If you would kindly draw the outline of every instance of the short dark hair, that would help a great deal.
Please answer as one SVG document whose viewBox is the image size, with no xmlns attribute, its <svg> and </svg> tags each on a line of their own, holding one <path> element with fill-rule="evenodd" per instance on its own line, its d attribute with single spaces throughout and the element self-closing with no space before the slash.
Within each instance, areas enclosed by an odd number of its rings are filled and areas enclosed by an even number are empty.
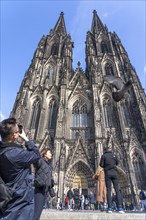
<svg viewBox="0 0 146 220">
<path fill-rule="evenodd" d="M 14 133 L 14 129 L 12 129 L 16 126 L 17 122 L 15 118 L 9 118 L 7 119 L 6 119 L 1 122 L 0 123 L 0 133 L 2 140 L 4 140 Z"/>
</svg>

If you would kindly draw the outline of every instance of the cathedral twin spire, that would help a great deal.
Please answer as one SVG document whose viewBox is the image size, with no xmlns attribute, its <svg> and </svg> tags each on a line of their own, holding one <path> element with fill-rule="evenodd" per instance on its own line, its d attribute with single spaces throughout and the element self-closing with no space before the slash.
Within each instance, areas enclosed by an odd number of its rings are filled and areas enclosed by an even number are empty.
<svg viewBox="0 0 146 220">
<path fill-rule="evenodd" d="M 98 16 L 96 10 L 94 10 L 93 13 L 93 17 L 91 29 L 91 32 L 94 34 L 101 31 L 101 30 L 105 30 L 105 27 Z M 64 35 L 68 34 L 67 33 L 64 19 L 64 13 L 62 12 L 61 11 L 60 16 L 53 30 L 54 32 L 63 34 Z"/>
<path fill-rule="evenodd" d="M 131 67 L 130 62 L 119 39 L 115 33 L 110 33 L 102 23 L 94 9 L 91 30 L 87 32 L 86 45 L 86 70 L 85 74 L 81 67 L 79 61 L 74 72 L 72 68 L 72 53 L 73 43 L 69 34 L 67 34 L 63 12 L 61 12 L 59 19 L 54 27 L 47 36 L 42 37 L 36 50 L 31 64 L 25 75 L 12 112 L 11 117 L 16 117 L 23 126 L 27 132 L 31 132 L 31 136 L 40 147 L 51 145 L 54 149 L 54 176 L 59 184 L 58 189 L 61 198 L 63 190 L 67 185 L 73 183 L 75 173 L 80 169 L 86 176 L 88 189 L 93 187 L 94 183 L 92 180 L 92 173 L 102 152 L 102 148 L 106 142 L 106 138 L 112 135 L 111 141 L 115 144 L 116 153 L 122 158 L 123 148 L 128 152 L 128 156 L 134 152 L 135 155 L 143 155 L 142 147 L 144 146 L 146 125 L 145 120 L 145 95 L 140 85 L 138 84 L 136 72 Z M 126 81 L 131 77 L 134 83 L 129 94 L 127 94 L 127 98 L 117 104 L 112 101 L 111 92 L 108 85 L 102 79 L 107 75 L 122 76 Z M 130 136 L 133 132 L 135 135 L 135 143 L 131 146 Z M 127 180 L 123 186 L 129 193 L 129 185 Z M 135 160 L 135 170 L 137 170 L 138 163 Z M 141 166 L 140 171 L 144 167 L 140 160 Z M 78 132 L 83 139 L 77 137 Z M 125 162 L 121 160 L 122 168 Z M 76 148 L 74 144 L 77 139 Z M 145 183 L 145 177 L 142 182 Z"/>
<path fill-rule="evenodd" d="M 92 22 L 91 31 L 93 34 L 98 33 L 102 30 L 105 31 L 105 27 L 104 26 L 97 14 L 96 10 L 94 10 L 93 13 L 93 18 Z"/>
<path fill-rule="evenodd" d="M 66 29 L 64 18 L 64 13 L 62 12 L 61 11 L 60 16 L 54 28 L 54 32 L 59 33 L 57 34 L 62 34 L 64 36 L 67 34 Z"/>
</svg>

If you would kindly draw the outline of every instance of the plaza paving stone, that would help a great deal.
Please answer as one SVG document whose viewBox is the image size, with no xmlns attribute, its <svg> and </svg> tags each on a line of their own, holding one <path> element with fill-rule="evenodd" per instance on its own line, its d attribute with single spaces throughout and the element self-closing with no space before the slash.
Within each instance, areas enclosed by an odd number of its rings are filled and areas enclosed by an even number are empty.
<svg viewBox="0 0 146 220">
<path fill-rule="evenodd" d="M 52 209 L 44 209 L 41 216 L 40 220 L 146 220 L 146 212 L 126 212 L 125 214 L 121 214 L 116 212 L 111 213 L 101 212 L 97 210 L 93 211 L 88 210 L 78 211 L 73 211 L 63 210 L 63 211 Z"/>
</svg>

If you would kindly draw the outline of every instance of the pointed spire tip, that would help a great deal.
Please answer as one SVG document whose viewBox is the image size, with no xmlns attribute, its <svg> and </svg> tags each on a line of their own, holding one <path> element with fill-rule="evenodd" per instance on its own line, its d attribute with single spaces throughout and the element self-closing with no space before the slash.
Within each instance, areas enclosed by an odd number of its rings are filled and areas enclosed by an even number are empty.
<svg viewBox="0 0 146 220">
<path fill-rule="evenodd" d="M 61 12 L 60 15 L 63 16 L 64 14 L 64 12 Z"/>
<path fill-rule="evenodd" d="M 81 64 L 78 60 L 77 66 L 78 65 L 79 68 Z"/>
</svg>

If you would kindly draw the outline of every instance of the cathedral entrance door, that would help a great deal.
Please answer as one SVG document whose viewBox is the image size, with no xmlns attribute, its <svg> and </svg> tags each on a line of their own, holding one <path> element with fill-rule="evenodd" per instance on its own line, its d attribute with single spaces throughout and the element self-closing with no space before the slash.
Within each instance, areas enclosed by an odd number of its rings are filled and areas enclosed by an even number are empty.
<svg viewBox="0 0 146 220">
<path fill-rule="evenodd" d="M 82 194 L 87 195 L 88 193 L 88 184 L 87 179 L 85 175 L 82 171 L 78 171 L 73 180 L 73 189 L 79 189 L 79 193 Z"/>
</svg>

